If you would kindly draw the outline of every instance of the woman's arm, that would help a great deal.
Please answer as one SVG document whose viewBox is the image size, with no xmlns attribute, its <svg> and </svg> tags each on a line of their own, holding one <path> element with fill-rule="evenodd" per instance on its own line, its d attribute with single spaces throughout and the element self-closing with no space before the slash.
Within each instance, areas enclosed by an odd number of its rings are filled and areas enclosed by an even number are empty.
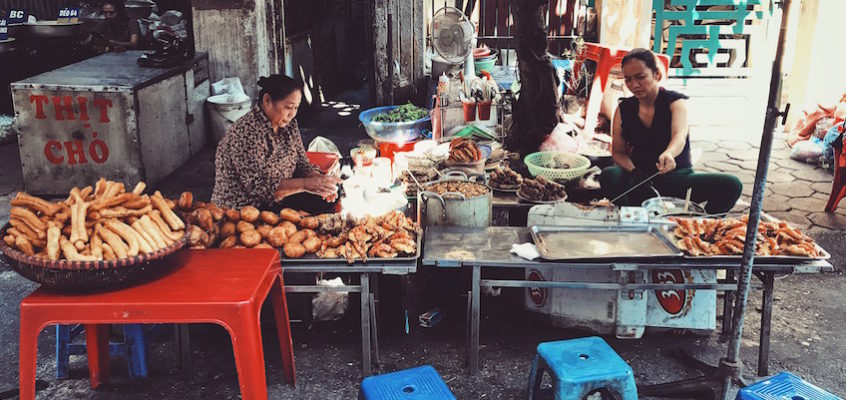
<svg viewBox="0 0 846 400">
<path fill-rule="evenodd" d="M 684 99 L 680 99 L 670 103 L 671 118 L 671 140 L 664 152 L 660 155 L 656 166 L 662 174 L 672 171 L 676 168 L 675 157 L 681 154 L 684 149 L 688 134 L 689 129 L 688 124 L 686 103 Z"/>
<path fill-rule="evenodd" d="M 622 123 L 620 111 L 618 107 L 614 115 L 612 123 L 612 157 L 616 165 L 625 170 L 631 172 L 635 167 L 628 152 L 626 140 L 622 136 Z"/>
</svg>

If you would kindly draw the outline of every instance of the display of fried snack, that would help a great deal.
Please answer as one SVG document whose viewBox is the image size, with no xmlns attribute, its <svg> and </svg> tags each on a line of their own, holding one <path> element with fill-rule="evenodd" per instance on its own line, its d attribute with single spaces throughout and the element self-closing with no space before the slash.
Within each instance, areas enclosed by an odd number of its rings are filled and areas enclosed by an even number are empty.
<svg viewBox="0 0 846 400">
<path fill-rule="evenodd" d="M 677 239 L 676 246 L 691 256 L 727 255 L 742 255 L 746 239 L 748 217 L 744 215 L 741 219 L 729 218 L 725 219 L 693 218 L 681 218 L 675 217 L 669 218 L 678 225 L 672 230 Z M 813 239 L 803 234 L 799 229 L 795 228 L 784 222 L 760 222 L 758 226 L 758 233 L 755 246 L 757 256 L 797 256 L 815 258 L 820 257 L 820 252 Z"/>
<path fill-rule="evenodd" d="M 450 150 L 448 159 L 457 163 L 472 163 L 482 159 L 482 153 L 480 148 L 473 140 L 464 138 L 455 138 L 450 143 Z"/>
<path fill-rule="evenodd" d="M 345 258 L 350 265 L 357 260 L 365 262 L 370 258 L 394 258 L 400 255 L 413 255 L 417 253 L 417 238 L 421 231 L 418 225 L 399 211 L 394 211 L 378 218 L 366 217 L 358 221 L 351 228 L 346 229 L 335 235 L 320 235 L 321 243 L 317 256 L 324 259 L 339 258 Z M 333 218 L 330 214 L 319 218 Z"/>
<path fill-rule="evenodd" d="M 508 166 L 500 166 L 491 172 L 489 178 L 489 186 L 496 188 L 516 188 L 523 183 L 523 177 Z"/>
<path fill-rule="evenodd" d="M 557 201 L 568 197 L 564 186 L 547 179 L 542 176 L 539 176 L 534 179 L 525 179 L 520 186 L 518 193 L 520 196 L 528 200 L 535 201 Z"/>
<path fill-rule="evenodd" d="M 3 238 L 4 242 L 27 255 L 41 257 L 51 260 L 86 261 L 96 261 L 118 259 L 156 252 L 182 239 L 186 226 L 183 221 L 170 207 L 170 202 L 157 192 L 151 195 L 144 194 L 146 183 L 140 182 L 129 192 L 123 184 L 100 178 L 93 187 L 73 188 L 64 201 L 52 202 L 20 191 L 11 201 L 10 225 Z"/>
</svg>

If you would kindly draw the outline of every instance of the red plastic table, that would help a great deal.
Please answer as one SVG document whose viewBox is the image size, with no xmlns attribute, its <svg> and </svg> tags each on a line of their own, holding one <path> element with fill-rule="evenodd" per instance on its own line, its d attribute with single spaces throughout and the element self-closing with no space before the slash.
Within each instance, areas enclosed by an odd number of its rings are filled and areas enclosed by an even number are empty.
<svg viewBox="0 0 846 400">
<path fill-rule="evenodd" d="M 259 319 L 262 304 L 269 295 L 273 306 L 282 355 L 285 382 L 293 385 L 295 381 L 295 369 L 288 313 L 278 251 L 272 249 L 225 249 L 221 250 L 184 250 L 158 264 L 168 272 L 161 278 L 116 291 L 88 294 L 64 294 L 38 289 L 21 301 L 20 364 L 20 399 L 34 399 L 38 333 L 48 325 L 60 323 L 86 323 L 87 347 L 91 387 L 95 388 L 109 379 L 108 340 L 108 324 L 125 323 L 215 323 L 223 326 L 231 335 L 242 399 L 267 399 L 267 392 L 264 360 Z"/>
</svg>

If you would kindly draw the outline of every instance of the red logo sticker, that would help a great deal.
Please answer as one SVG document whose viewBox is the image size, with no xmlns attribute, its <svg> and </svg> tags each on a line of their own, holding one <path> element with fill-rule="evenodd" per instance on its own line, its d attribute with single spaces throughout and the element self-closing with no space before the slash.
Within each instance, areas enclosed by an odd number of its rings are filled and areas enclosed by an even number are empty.
<svg viewBox="0 0 846 400">
<path fill-rule="evenodd" d="M 672 290 L 656 290 L 655 294 L 659 303 L 666 312 L 673 315 L 679 314 L 684 308 L 686 299 L 687 291 L 674 289 Z M 653 283 L 665 283 L 670 284 L 675 283 L 680 284 L 685 283 L 682 275 L 681 270 L 652 270 L 652 279 Z"/>
<path fill-rule="evenodd" d="M 545 288 L 533 288 L 528 289 L 531 299 L 536 306 L 540 307 L 544 306 L 547 300 L 548 296 L 548 290 Z M 540 271 L 532 269 L 529 273 L 528 280 L 531 281 L 546 281 Z"/>
</svg>

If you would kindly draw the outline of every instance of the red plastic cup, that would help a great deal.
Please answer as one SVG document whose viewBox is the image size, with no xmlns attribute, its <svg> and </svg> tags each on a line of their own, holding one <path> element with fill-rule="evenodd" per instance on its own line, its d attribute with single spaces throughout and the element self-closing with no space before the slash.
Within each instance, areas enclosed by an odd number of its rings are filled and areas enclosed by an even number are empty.
<svg viewBox="0 0 846 400">
<path fill-rule="evenodd" d="M 478 103 L 478 116 L 480 121 L 486 121 L 490 119 L 492 101 L 488 101 L 482 101 Z"/>
<path fill-rule="evenodd" d="M 476 102 L 468 102 L 464 101 L 462 105 L 463 105 L 464 118 L 465 122 L 470 122 L 475 121 L 476 117 Z"/>
</svg>

